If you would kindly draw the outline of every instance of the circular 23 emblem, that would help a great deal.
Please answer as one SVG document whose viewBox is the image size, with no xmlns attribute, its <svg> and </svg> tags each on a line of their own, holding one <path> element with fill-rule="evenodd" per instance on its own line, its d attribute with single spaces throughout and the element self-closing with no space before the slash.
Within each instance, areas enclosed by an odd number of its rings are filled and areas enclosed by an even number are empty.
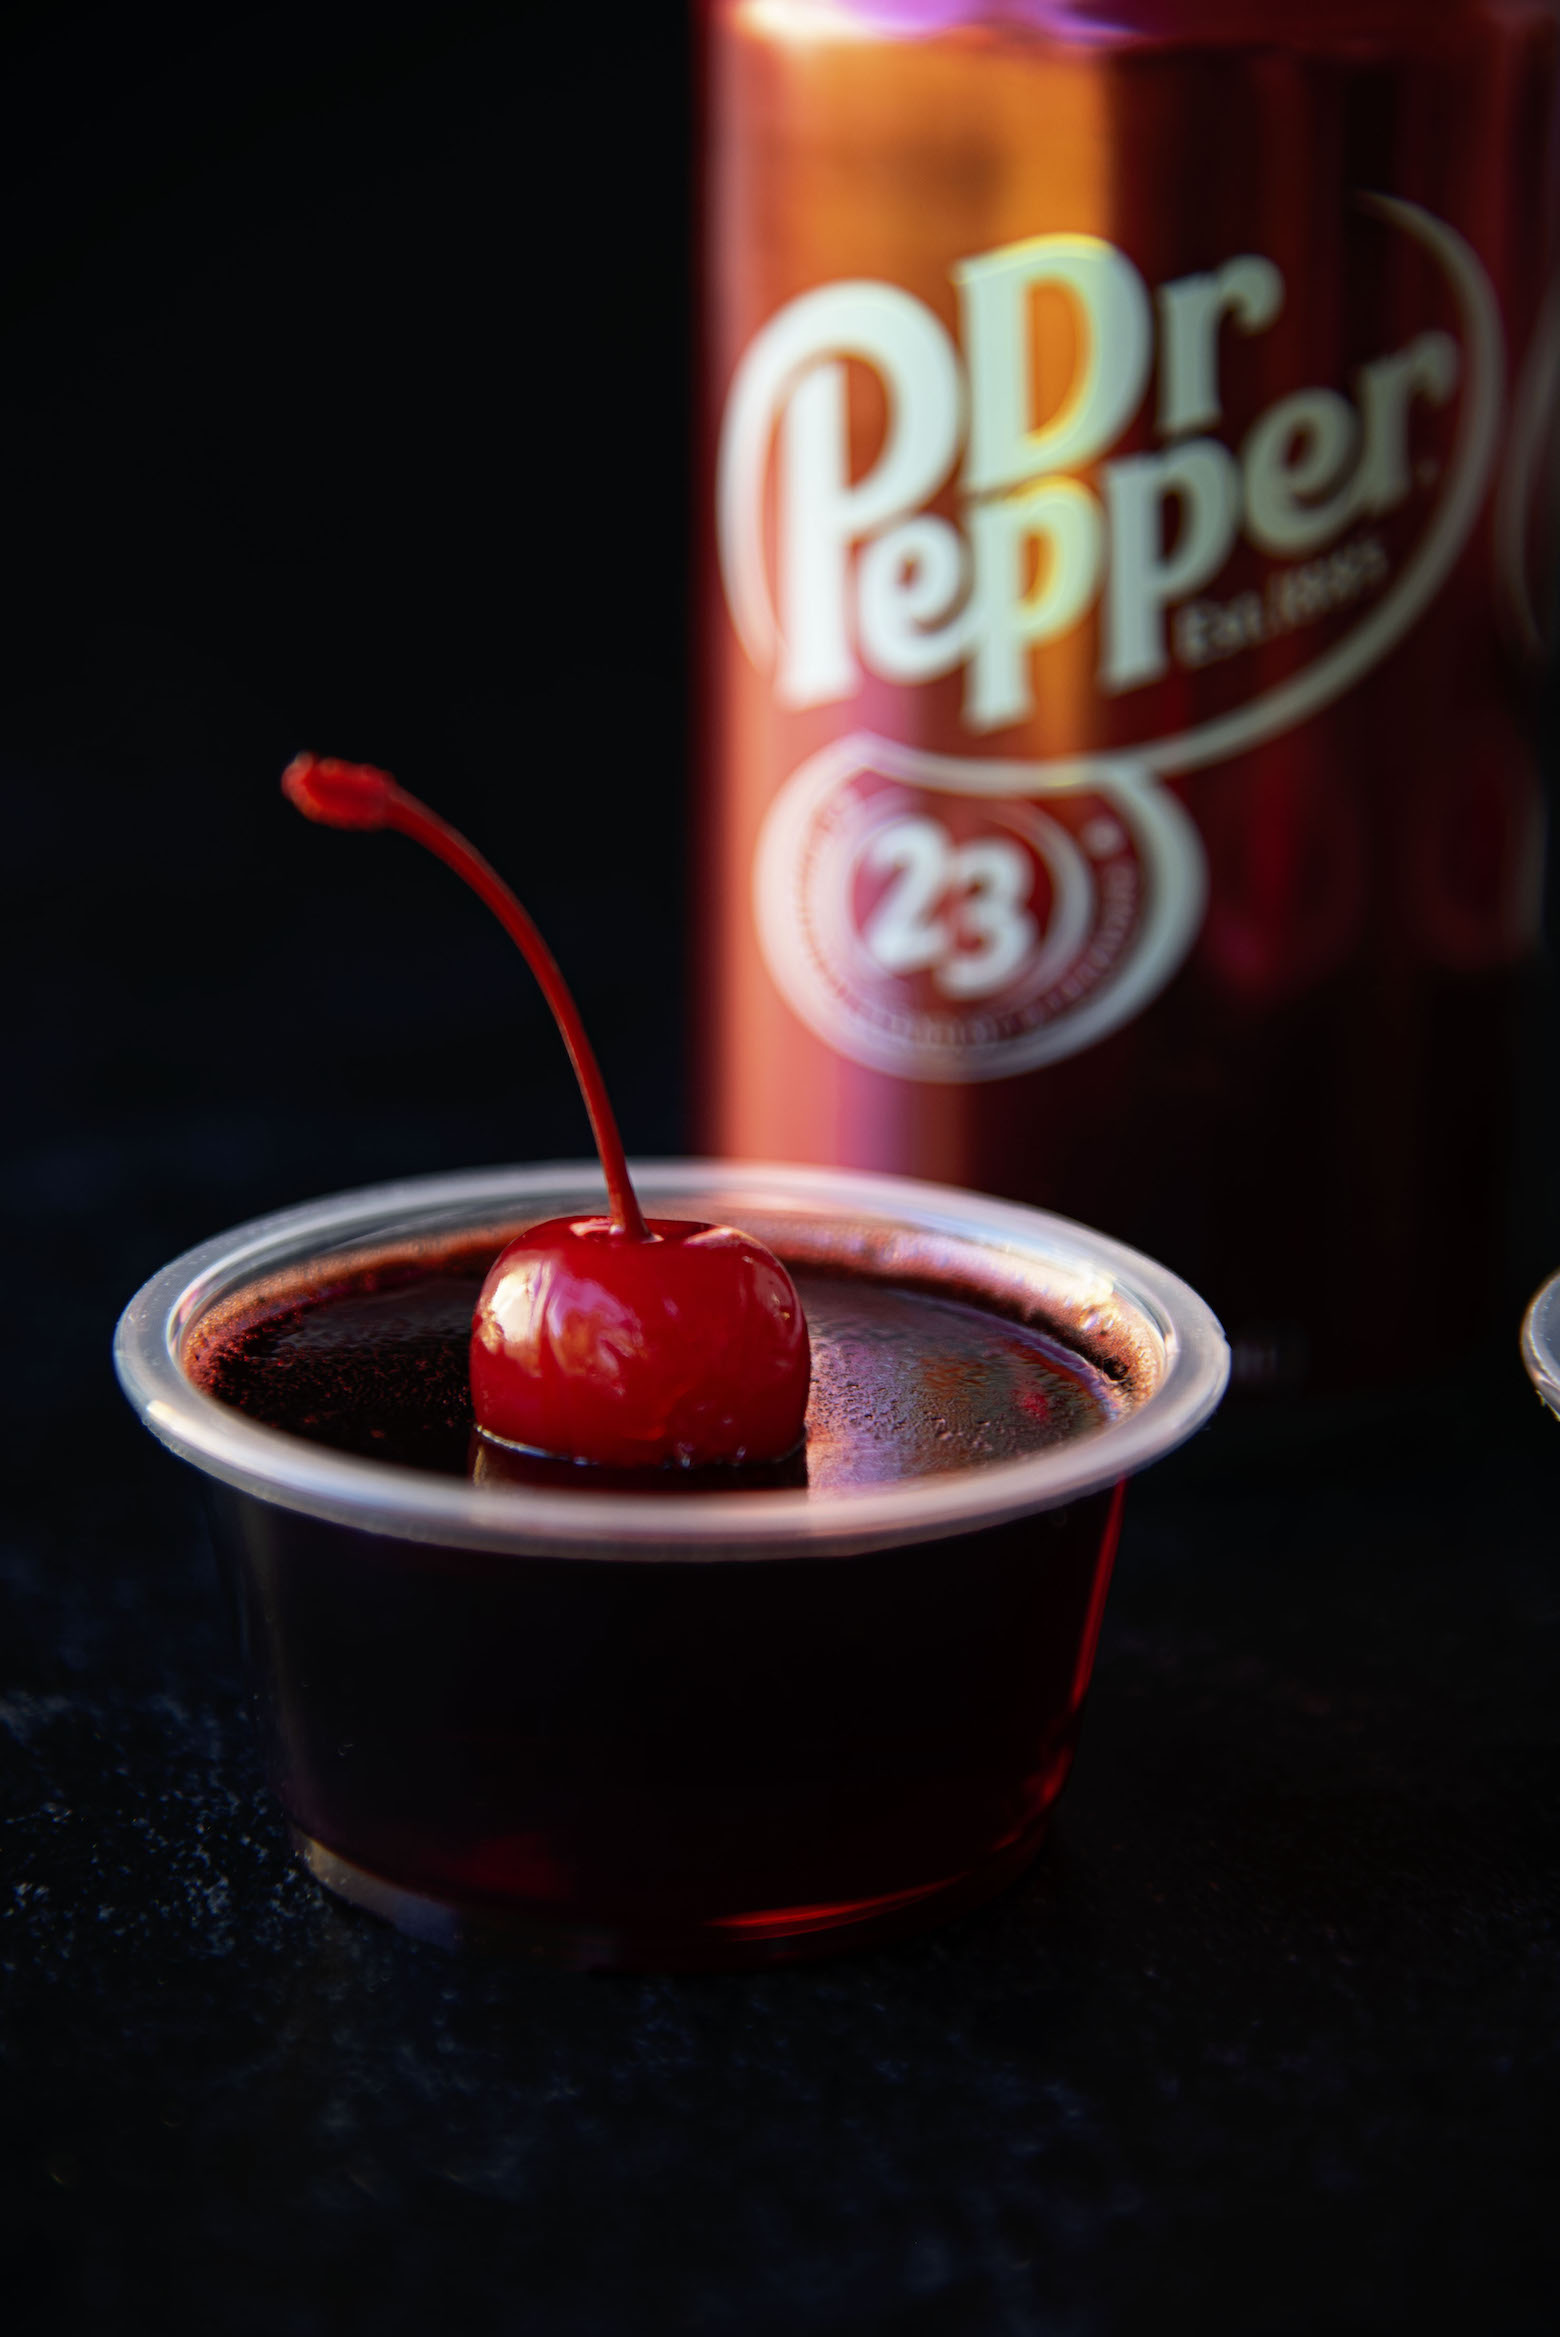
<svg viewBox="0 0 1560 2337">
<path fill-rule="evenodd" d="M 1207 875 L 1196 826 L 1145 765 L 1118 756 L 1049 764 L 961 761 L 859 734 L 835 743 L 800 766 L 777 795 L 762 828 L 754 871 L 759 939 L 773 980 L 798 1016 L 842 1056 L 894 1076 L 917 1081 L 970 1082 L 1010 1077 L 1088 1047 L 1137 1013 L 1174 975 L 1200 925 Z"/>
</svg>

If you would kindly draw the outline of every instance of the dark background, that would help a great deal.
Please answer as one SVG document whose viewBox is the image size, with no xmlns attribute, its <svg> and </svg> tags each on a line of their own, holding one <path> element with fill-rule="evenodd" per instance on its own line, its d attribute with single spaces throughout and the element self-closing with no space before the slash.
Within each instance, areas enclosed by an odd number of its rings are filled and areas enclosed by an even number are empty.
<svg viewBox="0 0 1560 2337">
<path fill-rule="evenodd" d="M 139 1219 L 117 1261 L 125 1277 L 248 1210 L 363 1177 L 587 1149 L 588 1131 L 530 977 L 480 910 L 407 846 L 310 831 L 280 801 L 275 779 L 298 746 L 384 763 L 471 832 L 519 886 L 577 985 L 633 1148 L 673 1150 L 680 1135 L 687 297 L 685 31 L 675 6 L 566 13 L 454 6 L 407 9 L 222 8 L 197 32 L 141 11 L 48 7 L 11 12 L 0 51 L 0 348 L 6 931 L 9 1002 L 23 1011 L 18 1086 L 25 1194 L 81 1184 L 84 1220 Z"/>
<path fill-rule="evenodd" d="M 34 5 L 0 15 L 0 889 L 5 957 L 6 1517 L 0 1587 L 0 2311 L 25 2332 L 724 2331 L 999 2337 L 1144 2329 L 1548 2331 L 1560 2296 L 1551 2182 L 1560 2070 L 1560 1732 L 1556 1725 L 1555 1446 L 1511 1359 L 1457 1414 L 1369 1423 L 1328 1452 L 1194 1462 L 1135 1493 L 1085 1747 L 1050 1850 L 998 1907 L 903 1948 L 755 1979 L 591 1980 L 453 1963 L 331 1905 L 295 1871 L 254 1762 L 226 1622 L 188 1480 L 130 1420 L 107 1364 L 114 1313 L 177 1250 L 254 1212 L 393 1174 L 585 1150 L 584 1117 L 530 981 L 483 913 L 408 845 L 308 828 L 280 803 L 275 778 L 299 745 L 383 762 L 470 831 L 519 886 L 576 984 L 633 1151 L 682 1142 L 688 121 L 683 14 L 647 3 L 614 9 L 222 7 L 191 26 L 159 11 Z"/>
</svg>

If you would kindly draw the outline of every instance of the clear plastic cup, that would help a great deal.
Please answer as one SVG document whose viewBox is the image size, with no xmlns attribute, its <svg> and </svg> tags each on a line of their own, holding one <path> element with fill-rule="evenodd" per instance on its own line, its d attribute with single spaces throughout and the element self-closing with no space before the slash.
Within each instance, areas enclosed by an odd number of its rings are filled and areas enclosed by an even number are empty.
<svg viewBox="0 0 1560 2337">
<path fill-rule="evenodd" d="M 1118 1532 L 1123 1481 L 1185 1439 L 1215 1410 L 1228 1376 L 1227 1346 L 1210 1309 L 1169 1271 L 1099 1234 L 1024 1207 L 906 1180 L 815 1169 L 694 1162 L 649 1164 L 635 1173 L 647 1209 L 744 1226 L 793 1265 L 951 1296 L 1045 1329 L 1082 1358 L 1111 1399 L 1103 1425 L 1030 1456 L 868 1486 L 641 1491 L 461 1480 L 339 1453 L 256 1421 L 195 1386 L 185 1363 L 201 1330 L 256 1293 L 293 1289 L 361 1254 L 427 1258 L 480 1232 L 496 1249 L 525 1222 L 602 1208 L 599 1173 L 571 1166 L 434 1177 L 334 1197 L 247 1224 L 184 1255 L 146 1283 L 120 1319 L 115 1358 L 124 1389 L 154 1435 L 203 1473 L 235 1590 L 256 1719 L 272 1783 L 309 1868 L 330 1888 L 425 1938 L 503 1942 L 570 1964 L 657 1967 L 752 1963 L 820 1951 L 929 1921 L 997 1890 L 1034 1853 L 1072 1758 Z"/>
<path fill-rule="evenodd" d="M 1560 1271 L 1542 1285 L 1528 1305 L 1521 1328 L 1520 1343 L 1525 1368 L 1538 1394 L 1550 1411 L 1560 1417 Z"/>
</svg>

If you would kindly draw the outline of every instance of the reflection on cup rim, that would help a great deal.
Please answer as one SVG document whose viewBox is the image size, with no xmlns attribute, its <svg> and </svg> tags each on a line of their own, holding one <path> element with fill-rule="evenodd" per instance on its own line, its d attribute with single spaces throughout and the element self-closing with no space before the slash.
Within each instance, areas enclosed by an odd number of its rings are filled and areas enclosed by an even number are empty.
<svg viewBox="0 0 1560 2337">
<path fill-rule="evenodd" d="M 1124 1415 L 1058 1448 L 945 1479 L 817 1493 L 769 1489 L 693 1494 L 485 1488 L 328 1450 L 254 1421 L 193 1386 L 180 1361 L 193 1328 L 217 1303 L 274 1272 L 390 1239 L 445 1236 L 490 1219 L 500 1226 L 604 1205 L 596 1164 L 559 1164 L 428 1177 L 336 1195 L 242 1225 L 186 1253 L 152 1277 L 126 1308 L 115 1337 L 115 1363 L 126 1393 L 148 1427 L 174 1452 L 217 1479 L 266 1501 L 380 1535 L 457 1547 L 582 1558 L 824 1558 L 943 1538 L 1056 1506 L 1112 1484 L 1170 1452 L 1214 1412 L 1228 1379 L 1229 1353 L 1217 1319 L 1192 1289 L 1162 1266 L 1106 1236 L 1037 1210 L 915 1180 L 807 1167 L 683 1160 L 635 1166 L 645 1203 L 743 1224 L 784 1251 L 844 1225 L 890 1278 L 896 1256 L 963 1255 L 1015 1293 L 1049 1301 L 1057 1318 L 1116 1336 L 1139 1356 L 1146 1390 Z"/>
<path fill-rule="evenodd" d="M 1560 1417 L 1560 1272 L 1555 1273 L 1540 1287 L 1526 1310 L 1521 1327 L 1520 1344 L 1525 1368 L 1539 1396 L 1549 1410 Z"/>
</svg>

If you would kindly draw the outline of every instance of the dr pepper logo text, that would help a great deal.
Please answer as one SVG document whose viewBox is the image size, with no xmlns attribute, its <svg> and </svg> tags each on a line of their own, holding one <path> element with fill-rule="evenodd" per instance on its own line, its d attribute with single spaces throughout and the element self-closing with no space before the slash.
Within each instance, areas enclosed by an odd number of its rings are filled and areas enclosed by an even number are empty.
<svg viewBox="0 0 1560 2337">
<path fill-rule="evenodd" d="M 950 270 L 957 331 L 902 286 L 861 279 L 804 291 L 766 322 L 741 356 L 727 394 L 718 457 L 716 520 L 725 600 L 744 650 L 782 711 L 848 708 L 869 683 L 916 692 L 938 684 L 957 731 L 919 780 L 891 742 L 861 734 L 794 773 L 770 808 L 755 872 L 759 932 L 773 976 L 795 1010 L 839 1052 L 912 1079 L 1000 1078 L 1093 1043 L 1164 986 L 1195 936 L 1206 886 L 1195 826 L 1158 781 L 1253 748 L 1336 699 L 1380 661 L 1423 612 L 1457 559 L 1486 495 L 1504 398 L 1501 321 L 1486 274 L 1463 237 L 1416 204 L 1364 194 L 1361 210 L 1426 253 L 1450 296 L 1436 320 L 1401 333 L 1338 381 L 1298 382 L 1237 428 L 1227 415 L 1221 361 L 1233 337 L 1259 338 L 1282 316 L 1288 288 L 1277 264 L 1253 251 L 1152 287 L 1125 253 L 1093 234 L 1043 234 L 965 259 Z M 1071 377 L 1040 412 L 1033 317 L 1041 294 L 1070 316 Z M 872 459 L 853 462 L 850 385 L 865 367 L 884 417 Z M 1049 740 L 1072 721 L 1064 757 L 1014 762 L 1010 735 L 1037 720 Z M 1064 658 L 1067 684 L 1047 705 L 1048 671 Z M 1278 661 L 1247 655 L 1279 640 L 1291 646 Z"/>
</svg>

